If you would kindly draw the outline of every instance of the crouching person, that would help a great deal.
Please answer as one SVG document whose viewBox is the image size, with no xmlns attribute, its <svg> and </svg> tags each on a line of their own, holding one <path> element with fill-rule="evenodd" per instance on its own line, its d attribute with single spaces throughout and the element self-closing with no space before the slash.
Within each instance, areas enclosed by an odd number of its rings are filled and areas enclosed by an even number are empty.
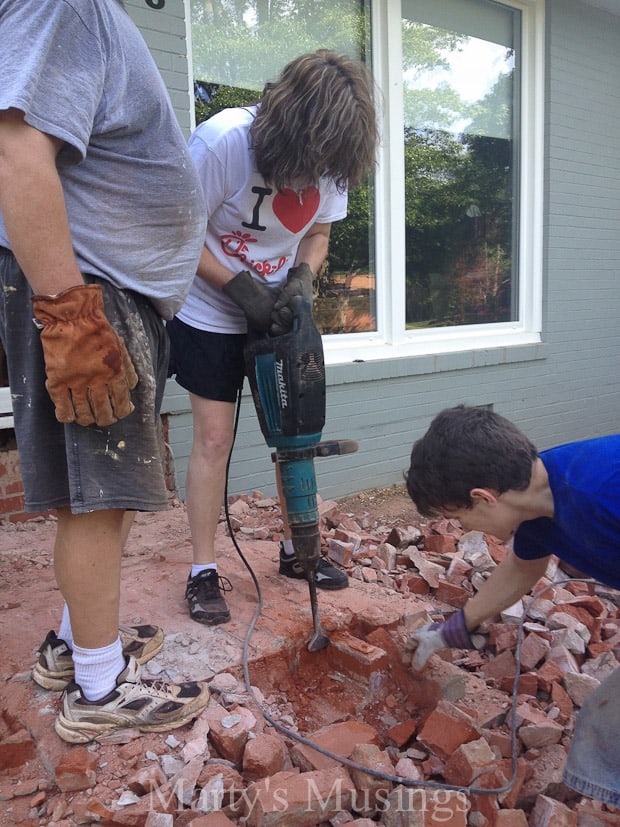
<svg viewBox="0 0 620 827">
<path fill-rule="evenodd" d="M 472 599 L 444 623 L 427 625 L 414 633 L 408 647 L 414 650 L 412 668 L 421 671 L 432 654 L 445 647 L 472 648 L 471 635 L 483 621 L 495 616 L 529 592 L 545 572 L 551 555 L 610 587 L 620 588 L 620 434 L 561 445 L 539 453 L 525 435 L 512 423 L 496 413 L 477 407 L 460 406 L 442 411 L 433 420 L 426 434 L 413 445 L 407 479 L 408 492 L 420 514 L 458 519 L 465 531 L 476 530 L 490 534 L 505 542 L 512 540 L 512 549 Z M 620 798 L 620 671 L 616 670 L 590 695 L 580 711 L 564 775 L 564 782 L 577 792 L 618 807 Z"/>
</svg>

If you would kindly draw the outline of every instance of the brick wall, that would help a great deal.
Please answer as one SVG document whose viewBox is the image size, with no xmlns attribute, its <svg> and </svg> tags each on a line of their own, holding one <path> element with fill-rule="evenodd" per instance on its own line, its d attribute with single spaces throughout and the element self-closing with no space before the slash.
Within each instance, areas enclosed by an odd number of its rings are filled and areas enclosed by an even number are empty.
<svg viewBox="0 0 620 827">
<path fill-rule="evenodd" d="M 10 443 L 0 450 L 0 520 L 15 522 L 26 520 L 34 516 L 33 514 L 27 514 L 23 511 L 24 505 L 23 489 L 19 459 L 17 449 Z"/>
<path fill-rule="evenodd" d="M 5 431 L 4 445 L 0 444 L 0 522 L 21 522 L 34 518 L 37 514 L 24 511 L 24 496 L 19 457 L 12 431 Z M 176 478 L 174 462 L 174 458 L 168 446 L 168 416 L 162 416 L 160 433 L 162 442 L 162 455 L 164 459 L 164 470 L 167 489 L 172 494 L 176 494 Z"/>
</svg>

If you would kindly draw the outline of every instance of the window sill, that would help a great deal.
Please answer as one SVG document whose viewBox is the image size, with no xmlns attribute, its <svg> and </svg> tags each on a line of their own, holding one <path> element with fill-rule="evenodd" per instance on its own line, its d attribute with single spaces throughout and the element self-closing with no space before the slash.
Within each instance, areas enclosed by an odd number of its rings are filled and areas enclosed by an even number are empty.
<svg viewBox="0 0 620 827">
<path fill-rule="evenodd" d="M 445 328 L 441 336 L 428 331 L 431 335 L 393 344 L 378 340 L 372 341 L 355 333 L 355 344 L 349 336 L 346 345 L 334 341 L 337 337 L 324 337 L 324 354 L 329 384 L 377 380 L 461 370 L 466 370 L 489 366 L 546 359 L 548 348 L 539 335 L 520 331 L 469 335 L 462 332 L 446 338 Z"/>
</svg>

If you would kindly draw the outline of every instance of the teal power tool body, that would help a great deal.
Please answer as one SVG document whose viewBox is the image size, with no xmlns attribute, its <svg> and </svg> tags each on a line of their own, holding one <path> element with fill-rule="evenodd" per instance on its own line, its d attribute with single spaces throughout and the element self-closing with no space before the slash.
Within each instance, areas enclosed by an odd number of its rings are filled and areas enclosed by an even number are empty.
<svg viewBox="0 0 620 827">
<path fill-rule="evenodd" d="M 329 639 L 321 630 L 316 589 L 315 573 L 319 563 L 321 546 L 314 457 L 355 452 L 358 447 L 357 441 L 349 440 L 320 441 L 325 420 L 325 405 L 326 391 L 324 357 L 321 335 L 314 324 L 310 302 L 300 296 L 292 299 L 293 323 L 289 332 L 273 337 L 249 333 L 244 355 L 246 370 L 261 431 L 268 446 L 274 448 L 271 459 L 278 465 L 286 514 L 297 559 L 304 571 L 309 587 L 314 633 L 308 644 L 308 651 L 318 651 L 329 645 Z"/>
</svg>

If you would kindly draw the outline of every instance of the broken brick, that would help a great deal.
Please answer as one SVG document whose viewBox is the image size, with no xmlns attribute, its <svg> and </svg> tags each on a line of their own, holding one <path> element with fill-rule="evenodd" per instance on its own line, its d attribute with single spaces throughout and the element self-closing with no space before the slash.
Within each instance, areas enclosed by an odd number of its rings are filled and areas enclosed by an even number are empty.
<svg viewBox="0 0 620 827">
<path fill-rule="evenodd" d="M 263 733 L 259 733 L 255 738 L 248 741 L 243 754 L 243 775 L 249 780 L 255 781 L 266 776 L 275 774 L 283 769 L 287 756 L 285 744 L 279 736 Z"/>
<path fill-rule="evenodd" d="M 459 609 L 463 607 L 472 594 L 472 591 L 460 585 L 455 584 L 445 580 L 440 580 L 435 593 L 435 598 L 441 602 Z"/>
<path fill-rule="evenodd" d="M 439 554 L 454 554 L 457 546 L 457 541 L 455 537 L 443 534 L 432 534 L 424 539 L 424 550 L 427 552 L 431 552 Z"/>
<path fill-rule="evenodd" d="M 452 754 L 447 761 L 444 774 L 446 780 L 449 784 L 468 786 L 483 772 L 487 769 L 496 761 L 496 757 L 485 739 L 481 738 L 461 744 Z"/>
<path fill-rule="evenodd" d="M 58 786 L 63 792 L 70 792 L 88 789 L 94 787 L 96 780 L 97 756 L 90 752 L 84 747 L 75 747 L 64 755 L 56 766 L 54 772 L 55 779 Z"/>
<path fill-rule="evenodd" d="M 313 733 L 310 740 L 323 750 L 348 759 L 356 745 L 363 743 L 368 743 L 379 746 L 380 740 L 378 733 L 372 726 L 361 721 L 347 721 L 326 726 Z M 306 772 L 338 766 L 338 762 L 307 745 L 299 743 L 294 745 L 291 749 L 291 759 L 294 765 Z"/>
<path fill-rule="evenodd" d="M 355 637 L 346 631 L 341 631 L 331 637 L 330 646 L 327 651 L 328 660 L 340 669 L 344 669 L 367 680 L 372 673 L 387 668 L 388 664 L 388 658 L 385 651 L 367 642 Z"/>
<path fill-rule="evenodd" d="M 538 795 L 530 816 L 530 827 L 577 827 L 578 821 L 577 814 L 562 803 L 550 797 L 543 795 Z"/>
<path fill-rule="evenodd" d="M 453 704 L 447 701 L 441 700 L 425 720 L 417 739 L 444 760 L 449 758 L 454 751 L 462 744 L 477 739 L 480 735 L 480 730 L 473 719 Z"/>
<path fill-rule="evenodd" d="M 35 744 L 29 733 L 25 729 L 21 729 L 3 738 L 0 744 L 0 770 L 23 766 L 28 761 L 32 759 L 35 755 L 36 749 Z"/>
<path fill-rule="evenodd" d="M 311 827 L 328 820 L 342 810 L 350 809 L 354 799 L 355 788 L 348 773 L 341 767 L 334 767 L 329 769 L 303 773 L 295 772 L 281 772 L 250 785 L 243 800 L 247 827 L 274 827 L 285 824 L 289 827 Z"/>
<path fill-rule="evenodd" d="M 362 815 L 372 815 L 380 803 L 385 800 L 393 786 L 391 782 L 352 767 L 349 767 L 349 774 L 356 788 L 356 792 L 354 805 L 356 811 Z M 353 762 L 367 768 L 384 775 L 394 775 L 394 769 L 388 753 L 373 744 L 359 744 L 354 747 L 350 757 Z"/>
<path fill-rule="evenodd" d="M 401 748 L 407 744 L 416 732 L 417 726 L 415 719 L 409 719 L 391 727 L 386 734 L 389 740 L 391 740 L 397 747 Z"/>
<path fill-rule="evenodd" d="M 528 827 L 528 822 L 527 817 L 524 811 L 519 809 L 500 809 L 497 813 L 495 818 L 494 827 Z"/>
<path fill-rule="evenodd" d="M 541 636 L 530 632 L 522 642 L 520 653 L 520 664 L 522 669 L 527 672 L 534 670 L 541 661 L 543 661 L 550 649 L 550 643 Z"/>
</svg>

